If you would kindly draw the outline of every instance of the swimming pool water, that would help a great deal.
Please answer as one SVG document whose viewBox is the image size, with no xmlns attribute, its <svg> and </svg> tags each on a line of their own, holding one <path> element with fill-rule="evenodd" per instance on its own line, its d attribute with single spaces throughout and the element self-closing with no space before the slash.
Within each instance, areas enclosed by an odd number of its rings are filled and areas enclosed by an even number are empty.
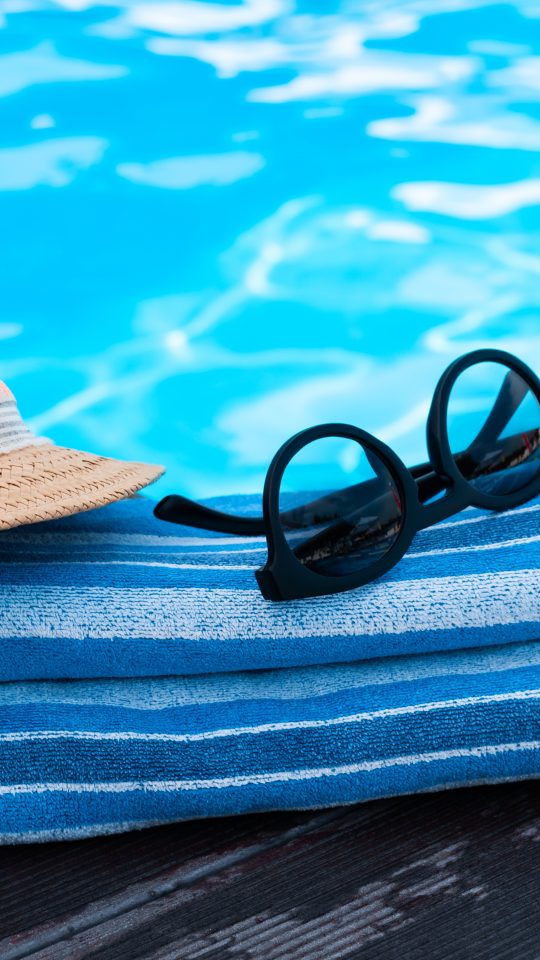
<svg viewBox="0 0 540 960">
<path fill-rule="evenodd" d="M 540 160 L 540 4 L 535 0 L 496 4 L 473 0 L 375 0 L 334 2 L 258 0 L 240 3 L 5 0 L 0 13 L 0 222 L 2 226 L 0 370 L 35 429 L 64 444 L 168 465 L 156 492 L 177 491 L 199 496 L 261 489 L 267 463 L 280 442 L 302 427 L 333 420 L 357 423 L 390 443 L 410 463 L 424 459 L 424 421 L 436 379 L 453 357 L 487 344 L 513 351 L 540 369 Z"/>
</svg>

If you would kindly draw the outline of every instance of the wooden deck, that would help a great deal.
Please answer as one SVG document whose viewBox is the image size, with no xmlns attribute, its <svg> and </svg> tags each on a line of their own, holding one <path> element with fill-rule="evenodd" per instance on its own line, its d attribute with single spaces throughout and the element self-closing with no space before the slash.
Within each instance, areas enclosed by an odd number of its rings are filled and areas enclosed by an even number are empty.
<svg viewBox="0 0 540 960">
<path fill-rule="evenodd" d="M 317 813 L 272 814 L 189 823 L 94 840 L 0 849 L 0 960 L 80 960 L 336 960 L 540 960 L 540 784 L 532 782 L 498 787 L 486 787 L 384 801 Z"/>
</svg>

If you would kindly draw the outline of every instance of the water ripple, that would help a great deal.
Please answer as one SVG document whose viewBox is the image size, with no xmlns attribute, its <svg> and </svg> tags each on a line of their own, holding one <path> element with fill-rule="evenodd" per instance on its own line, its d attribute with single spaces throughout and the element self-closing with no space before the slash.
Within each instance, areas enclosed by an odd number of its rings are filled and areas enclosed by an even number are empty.
<svg viewBox="0 0 540 960">
<path fill-rule="evenodd" d="M 485 0 L 344 0 L 325 6 L 313 0 L 247 0 L 240 2 L 109 0 L 13 0 L 3 5 L 0 37 L 0 214 L 6 238 L 0 274 L 3 307 L 1 376 L 9 380 L 34 428 L 78 447 L 170 464 L 160 487 L 200 495 L 261 489 L 266 464 L 279 443 L 296 429 L 330 419 L 359 423 L 393 444 L 405 459 L 416 462 L 426 453 L 422 428 L 434 383 L 447 362 L 463 351 L 488 344 L 510 349 L 540 368 L 539 282 L 540 184 L 536 154 L 540 146 L 538 0 L 500 4 Z"/>
</svg>

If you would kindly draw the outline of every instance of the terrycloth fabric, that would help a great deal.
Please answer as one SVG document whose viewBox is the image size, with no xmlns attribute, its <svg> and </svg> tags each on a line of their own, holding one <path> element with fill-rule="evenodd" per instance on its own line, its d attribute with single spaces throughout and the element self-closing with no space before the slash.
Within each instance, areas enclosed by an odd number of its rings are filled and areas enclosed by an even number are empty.
<svg viewBox="0 0 540 960">
<path fill-rule="evenodd" d="M 280 604 L 266 603 L 259 595 L 251 569 L 264 558 L 264 544 L 168 526 L 153 519 L 149 502 L 138 499 L 61 521 L 24 528 L 0 535 L 0 758 L 0 841 L 5 843 L 93 835 L 175 820 L 259 810 L 319 807 L 469 783 L 533 777 L 540 773 L 540 610 L 539 533 L 540 501 L 499 516 L 470 511 L 418 536 L 411 552 L 383 581 L 339 597 Z"/>
<path fill-rule="evenodd" d="M 130 500 L 77 516 L 3 532 L 0 537 L 0 680 L 118 676 L 180 675 L 350 661 L 376 657 L 540 639 L 540 500 L 503 515 L 470 510 L 418 535 L 407 556 L 381 580 L 345 595 L 274 604 L 261 598 L 252 571 L 266 556 L 265 540 L 229 537 L 173 526 L 153 518 L 148 500 Z M 222 509 L 247 509 L 245 500 L 220 502 Z"/>
<path fill-rule="evenodd" d="M 464 784 L 531 777 L 540 775 L 540 642 L 414 656 L 378 659 L 355 664 L 172 678 L 13 683 L 0 684 L 0 840 L 5 843 L 87 836 L 182 819 L 262 810 L 318 807 Z"/>
</svg>

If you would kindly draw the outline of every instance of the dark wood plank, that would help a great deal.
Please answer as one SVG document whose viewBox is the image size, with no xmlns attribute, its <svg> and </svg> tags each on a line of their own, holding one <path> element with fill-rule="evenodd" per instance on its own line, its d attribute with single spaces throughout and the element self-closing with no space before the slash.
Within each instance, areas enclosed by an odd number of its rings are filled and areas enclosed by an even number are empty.
<svg viewBox="0 0 540 960">
<path fill-rule="evenodd" d="M 0 860 L 24 896 L 19 913 L 14 903 L 15 889 L 1 895 L 0 916 L 8 905 L 12 920 L 4 921 L 0 957 L 30 956 L 35 960 L 320 960 L 433 960 L 537 960 L 540 956 L 540 784 L 528 783 L 396 799 L 318 814 L 274 815 L 190 824 L 120 838 L 6 851 Z M 43 911 L 34 908 L 27 926 L 19 914 L 50 881 L 53 892 L 46 906 L 50 925 L 43 925 Z M 40 939 L 45 934 L 57 938 L 46 947 Z M 128 870 L 132 850 L 133 872 Z M 18 935 L 9 922 L 18 924 Z"/>
<path fill-rule="evenodd" d="M 124 896 L 127 888 L 165 882 L 172 873 L 190 874 L 197 870 L 214 870 L 216 863 L 241 858 L 254 847 L 276 843 L 290 831 L 303 826 L 309 820 L 304 813 L 295 812 L 288 814 L 269 814 L 189 822 L 113 836 L 70 842 L 25 845 L 0 848 L 0 940 L 17 935 L 20 941 L 24 933 L 43 925 L 60 924 L 99 900 Z"/>
</svg>

